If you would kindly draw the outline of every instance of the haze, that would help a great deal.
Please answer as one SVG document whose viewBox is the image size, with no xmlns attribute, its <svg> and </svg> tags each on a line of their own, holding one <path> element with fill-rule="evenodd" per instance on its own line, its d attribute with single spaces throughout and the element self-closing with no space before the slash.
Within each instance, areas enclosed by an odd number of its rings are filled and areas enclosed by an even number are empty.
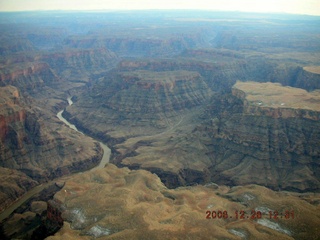
<svg viewBox="0 0 320 240">
<path fill-rule="evenodd" d="M 0 0 L 0 11 L 24 11 L 47 10 L 128 10 L 151 9 L 194 9 L 213 10 L 232 11 L 255 12 L 288 13 L 314 15 L 320 15 L 320 2 L 317 0 L 226 0 L 222 1 L 218 0 L 200 0 L 196 1 L 190 0 L 165 0 L 161 1 L 155 0 L 138 0 L 134 1 L 124 0 L 110 0 L 106 1 L 94 0 L 73 0 L 63 1 L 59 0 L 55 1 L 49 0 Z"/>
</svg>

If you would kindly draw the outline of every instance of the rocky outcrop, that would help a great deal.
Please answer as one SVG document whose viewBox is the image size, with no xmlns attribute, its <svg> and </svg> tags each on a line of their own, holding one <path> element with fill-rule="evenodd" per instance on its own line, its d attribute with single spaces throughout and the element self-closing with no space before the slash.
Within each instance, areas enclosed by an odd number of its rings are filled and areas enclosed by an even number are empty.
<svg viewBox="0 0 320 240">
<path fill-rule="evenodd" d="M 59 82 L 59 77 L 52 70 L 47 63 L 41 62 L 22 62 L 24 63 L 19 63 L 7 66 L 4 70 L 1 70 L 0 75 L 0 82 L 1 86 L 8 85 L 13 85 L 17 87 L 22 91 L 26 91 L 30 93 L 34 93 L 39 91 L 46 86 L 51 86 Z"/>
<path fill-rule="evenodd" d="M 109 37 L 104 35 L 97 37 L 88 37 L 84 38 L 80 37 L 70 37 L 64 40 L 63 45 L 69 48 L 78 48 L 82 49 L 93 48 L 99 48 L 104 47 L 122 56 L 146 56 L 150 57 L 161 56 L 170 56 L 178 54 L 182 52 L 183 50 L 194 47 L 201 44 L 203 42 L 202 37 L 198 32 L 194 34 L 186 34 L 182 36 L 141 37 L 137 36 L 123 37 Z"/>
<path fill-rule="evenodd" d="M 318 71 L 312 71 L 312 68 L 304 67 L 306 68 L 299 68 L 299 71 L 297 75 L 296 82 L 296 87 L 298 87 L 306 89 L 310 91 L 311 90 L 320 89 L 320 72 Z"/>
<path fill-rule="evenodd" d="M 26 182 L 30 182 L 29 187 L 25 187 L 24 191 L 19 191 L 16 197 L 22 194 L 32 186 L 63 175 L 84 170 L 89 169 L 97 165 L 102 156 L 103 152 L 99 144 L 93 141 L 92 139 L 73 132 L 61 123 L 50 116 L 50 112 L 40 108 L 33 108 L 25 103 L 25 98 L 19 95 L 19 91 L 14 86 L 0 87 L 0 130 L 0 166 L 7 169 L 14 169 L 20 172 Z M 2 201 L 6 204 L 16 199 L 12 196 L 8 199 Z M 7 183 L 3 182 L 3 190 Z M 11 191 L 10 188 L 5 191 Z"/>
<path fill-rule="evenodd" d="M 245 82 L 236 84 L 233 90 L 234 96 L 230 94 L 214 96 L 211 103 L 206 111 L 196 113 L 190 119 L 186 116 L 181 124 L 166 132 L 143 138 L 131 138 L 115 146 L 113 162 L 120 166 L 126 166 L 133 169 L 145 169 L 157 174 L 168 187 L 172 188 L 182 185 L 201 184 L 212 181 L 219 183 L 231 185 L 241 185 L 253 183 L 269 187 L 277 190 L 282 189 L 300 191 L 318 191 L 320 186 L 319 175 L 319 158 L 320 154 L 319 143 L 319 104 L 315 101 L 320 95 L 316 92 L 309 93 L 304 90 L 287 87 L 283 87 L 278 84 Z M 266 95 L 259 95 L 255 90 L 259 90 Z M 248 93 L 244 92 L 245 88 L 242 86 L 247 86 Z M 302 108 L 305 104 L 309 105 L 307 109 Z M 309 99 L 313 99 L 312 104 L 308 104 Z M 288 106 L 281 106 L 284 102 Z M 253 100 L 249 97 L 258 98 Z"/>
<path fill-rule="evenodd" d="M 223 48 L 237 50 L 250 50 L 270 53 L 271 52 L 285 52 L 287 53 L 293 51 L 319 51 L 318 38 L 314 35 L 312 36 L 306 41 L 301 37 L 311 30 L 316 28 L 316 25 L 312 24 L 308 26 L 310 28 L 298 26 L 293 30 L 282 25 L 279 25 L 271 27 L 266 27 L 265 23 L 262 24 L 257 18 L 257 22 L 253 24 L 249 22 L 244 24 L 242 23 L 236 23 L 229 28 L 220 30 L 212 41 L 213 45 L 218 48 Z"/>
<path fill-rule="evenodd" d="M 179 69 L 199 72 L 212 91 L 219 92 L 229 92 L 231 88 L 238 80 L 243 81 L 253 80 L 259 82 L 277 82 L 283 85 L 302 88 L 308 90 L 319 88 L 317 78 L 309 79 L 301 74 L 302 67 L 293 63 L 284 63 L 277 60 L 260 55 L 252 55 L 230 50 L 188 50 L 183 52 L 180 56 L 175 59 L 154 59 L 132 60 L 124 60 L 119 63 L 119 68 L 123 71 L 150 70 L 157 71 L 170 71 Z"/>
<path fill-rule="evenodd" d="M 0 167 L 0 180 L 1 182 L 0 187 L 1 191 L 0 198 L 0 212 L 4 210 L 7 207 L 13 202 L 24 194 L 32 188 L 35 187 L 38 183 L 30 177 L 29 177 L 25 174 L 17 170 L 6 168 Z"/>
<path fill-rule="evenodd" d="M 319 113 L 317 92 L 309 93 L 305 90 L 288 87 L 282 89 L 279 84 L 267 83 L 255 83 L 259 86 L 270 86 L 259 89 L 266 95 L 250 102 L 245 99 L 247 95 L 239 88 L 228 88 L 236 79 L 237 68 L 240 77 L 255 76 L 256 69 L 248 66 L 248 62 L 242 54 L 231 51 L 195 51 L 186 52 L 180 60 L 127 60 L 120 62 L 119 67 L 91 89 L 90 93 L 79 97 L 78 101 L 68 114 L 75 117 L 70 119 L 90 134 L 97 136 L 113 145 L 113 162 L 120 166 L 126 166 L 132 169 L 142 168 L 157 174 L 169 187 L 214 181 L 233 185 L 255 183 L 278 189 L 290 189 L 305 191 L 319 189 L 318 164 L 317 134 Z M 264 81 L 279 73 L 278 81 L 290 84 L 294 73 L 272 63 L 269 67 L 272 71 L 262 80 L 263 70 L 259 80 Z M 231 96 L 223 99 L 205 91 L 206 86 L 217 92 L 232 92 L 236 97 Z M 254 162 L 261 171 L 266 168 L 274 170 L 262 173 L 252 174 L 247 166 Z M 208 111 L 196 110 L 198 106 L 208 105 L 210 96 L 214 96 Z M 178 75 L 184 72 L 188 81 L 180 81 Z M 305 168 L 302 173 L 296 174 L 291 170 Z M 307 146 L 312 146 L 308 153 L 301 151 Z M 286 178 L 281 177 L 281 171 L 287 172 Z M 176 71 L 172 69 L 189 69 Z M 139 144 L 144 141 L 150 144 Z M 298 146 L 292 143 L 297 140 Z M 204 59 L 198 61 L 197 56 Z M 287 158 L 285 168 L 283 162 Z M 262 62 L 257 62 L 257 68 Z M 284 146 L 284 140 L 289 145 Z M 93 110 L 98 106 L 99 110 Z M 270 100 L 266 101 L 268 95 Z M 301 164 L 305 161 L 306 165 Z"/>
<path fill-rule="evenodd" d="M 210 151 L 210 155 L 213 163 L 210 168 L 211 175 L 213 181 L 235 185 L 250 183 L 256 183 L 276 189 L 288 189 L 300 191 L 318 191 L 320 186 L 319 177 L 319 159 L 320 153 L 319 144 L 320 128 L 319 121 L 313 118 L 319 115 L 318 109 L 315 114 L 308 113 L 309 109 L 302 109 L 288 110 L 287 108 L 281 109 L 282 101 L 290 101 L 286 96 L 294 97 L 296 102 L 301 103 L 298 96 L 294 94 L 297 89 L 289 88 L 293 95 L 285 95 L 279 106 L 268 107 L 268 98 L 277 102 L 277 98 L 265 91 L 265 95 L 254 108 L 250 107 L 251 103 L 244 104 L 250 100 L 250 96 L 259 97 L 255 92 L 254 88 L 249 87 L 245 97 L 242 91 L 234 89 L 235 96 L 245 99 L 240 101 L 231 96 L 217 100 L 211 108 L 212 120 L 211 125 L 207 125 L 200 132 L 206 131 L 210 135 L 211 143 L 203 142 Z M 238 109 L 238 111 L 230 110 L 225 110 L 226 104 L 233 105 L 233 109 Z M 279 87 L 284 88 L 278 85 L 273 85 L 273 90 Z M 307 92 L 299 97 L 306 98 Z M 301 115 L 299 111 L 306 113 Z"/>
<path fill-rule="evenodd" d="M 0 55 L 3 56 L 9 56 L 12 54 L 14 54 L 20 52 L 25 52 L 32 51 L 35 49 L 34 48 L 31 43 L 28 39 L 22 36 L 15 38 L 4 36 L 2 36 L 0 40 Z"/>
<path fill-rule="evenodd" d="M 232 89 L 232 94 L 243 101 L 243 113 L 248 115 L 263 116 L 268 116 L 274 118 L 280 118 L 284 119 L 293 118 L 299 118 L 310 119 L 316 121 L 320 120 L 320 91 L 308 92 L 302 89 L 288 87 L 284 87 L 279 84 L 270 83 L 242 82 L 237 82 Z"/>
<path fill-rule="evenodd" d="M 80 98 L 71 109 L 66 109 L 66 117 L 69 114 L 73 116 L 69 120 L 77 123 L 82 129 L 90 129 L 97 136 L 98 133 L 111 135 L 112 138 L 121 138 L 127 135 L 147 135 L 150 131 L 159 132 L 163 129 L 170 128 L 177 118 L 181 120 L 181 115 L 187 111 L 191 111 L 208 101 L 212 93 L 202 78 L 198 73 L 190 71 L 166 71 L 162 72 L 144 71 L 137 71 L 133 72 L 117 72 L 111 73 L 96 85 L 92 89 L 86 96 Z M 86 112 L 90 107 L 90 113 Z M 88 117 L 83 118 L 84 114 Z M 108 115 L 108 118 L 103 117 Z"/>
<path fill-rule="evenodd" d="M 13 85 L 17 87 L 22 91 L 37 97 L 37 98 L 42 97 L 41 93 L 45 91 L 49 92 L 53 95 L 61 97 L 61 89 L 67 90 L 84 87 L 88 83 L 100 77 L 104 73 L 110 70 L 119 61 L 116 54 L 104 48 L 99 49 L 71 49 L 61 50 L 53 53 L 43 52 L 29 52 L 25 54 L 19 53 L 15 55 L 10 55 L 0 60 L 3 65 L 0 70 L 0 86 Z"/>
<path fill-rule="evenodd" d="M 302 199 L 310 197 L 311 201 L 318 199 L 320 194 L 298 197 L 290 193 L 281 193 L 272 191 L 264 187 L 253 185 L 231 188 L 211 183 L 204 186 L 184 187 L 173 189 L 167 189 L 156 175 L 143 170 L 131 171 L 126 168 L 120 169 L 109 163 L 106 168 L 76 176 L 68 181 L 62 190 L 55 195 L 53 201 L 59 210 L 57 214 L 57 222 L 60 221 L 60 213 L 64 222 L 63 227 L 53 236 L 47 239 L 62 239 L 66 237 L 70 239 L 87 239 L 87 237 L 121 239 L 125 238 L 142 239 L 184 239 L 187 234 L 192 239 L 212 237 L 217 238 L 239 239 L 239 236 L 257 239 L 272 239 L 311 238 L 318 235 L 317 228 L 320 218 L 316 212 L 317 206 L 309 203 Z M 274 220 L 274 211 L 279 213 L 278 218 Z M 95 197 L 99 192 L 99 198 Z"/>
<path fill-rule="evenodd" d="M 213 91 L 225 91 L 230 88 L 238 79 L 245 79 L 248 74 L 247 65 L 246 60 L 239 58 L 225 57 L 218 51 L 209 52 L 209 54 L 205 51 L 194 51 L 190 50 L 184 52 L 181 57 L 174 60 L 170 59 L 161 59 L 131 60 L 125 60 L 119 63 L 119 68 L 123 71 L 149 70 L 156 71 L 173 71 L 177 69 L 199 72 L 208 86 Z"/>
<path fill-rule="evenodd" d="M 100 48 L 96 49 L 66 49 L 66 50 L 53 53 L 40 55 L 35 58 L 38 62 L 40 60 L 49 64 L 52 69 L 62 78 L 66 81 L 73 82 L 88 82 L 94 75 L 98 75 L 107 71 L 115 65 L 118 61 L 117 55 L 113 52 L 104 48 Z"/>
<path fill-rule="evenodd" d="M 57 201 L 49 200 L 47 206 L 47 216 L 46 218 L 49 223 L 48 223 L 51 227 L 53 229 L 58 229 L 62 227 L 63 225 L 63 221 L 62 214 L 63 210 L 62 207 L 62 203 Z"/>
<path fill-rule="evenodd" d="M 303 68 L 297 63 L 281 61 L 278 59 L 268 58 L 261 54 L 255 54 L 223 49 L 214 49 L 206 50 L 201 49 L 197 50 L 186 50 L 178 57 L 174 59 L 153 59 L 131 60 L 124 60 L 119 63 L 119 67 L 123 71 L 150 70 L 157 71 L 171 71 L 177 69 L 181 69 L 199 72 L 207 84 L 213 91 L 224 92 L 229 91 L 238 80 L 243 81 L 272 82 L 276 82 L 286 86 L 301 88 L 310 91 L 320 88 L 319 81 L 319 74 L 305 70 L 309 68 Z"/>
<path fill-rule="evenodd" d="M 105 103 L 105 107 L 121 112 L 129 112 L 138 114 L 143 116 L 152 113 L 159 114 L 188 109 L 201 104 L 210 97 L 210 93 L 201 77 L 197 72 L 185 71 L 155 72 L 147 71 L 136 71 L 138 72 L 121 73 L 115 77 L 114 81 L 118 85 L 113 87 L 119 89 L 117 93 L 109 97 L 109 101 Z"/>
</svg>

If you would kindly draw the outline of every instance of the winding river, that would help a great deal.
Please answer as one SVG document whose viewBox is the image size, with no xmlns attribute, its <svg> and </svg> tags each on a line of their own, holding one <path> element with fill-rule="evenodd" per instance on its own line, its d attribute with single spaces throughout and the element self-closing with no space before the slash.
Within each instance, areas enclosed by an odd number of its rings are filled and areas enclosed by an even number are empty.
<svg viewBox="0 0 320 240">
<path fill-rule="evenodd" d="M 102 168 L 104 168 L 106 164 L 107 163 L 108 163 L 110 158 L 111 152 L 110 148 L 108 146 L 101 142 L 99 142 L 102 149 L 103 149 L 104 153 L 99 165 L 92 169 L 91 170 Z M 68 126 L 72 129 L 84 135 L 84 133 L 83 133 L 77 129 L 77 127 L 66 120 L 62 115 L 64 111 L 63 109 L 62 111 L 58 112 L 57 117 Z M 68 96 L 67 100 L 70 107 L 73 103 L 72 99 L 73 98 L 69 97 Z"/>
<path fill-rule="evenodd" d="M 59 180 L 65 180 L 78 173 L 77 173 L 59 178 L 37 186 L 30 190 L 22 196 L 16 201 L 2 212 L 0 214 L 0 222 L 4 220 L 5 218 L 9 217 L 10 214 L 24 203 L 35 195 L 39 193 L 44 189 L 50 185 L 58 181 Z M 103 143 L 98 141 L 100 145 L 103 150 L 104 151 L 103 156 L 99 164 L 95 167 L 87 171 L 91 171 L 97 169 L 104 168 L 106 164 L 107 163 L 108 163 L 110 158 L 111 152 L 110 148 L 108 148 L 108 146 Z M 84 135 L 85 134 L 78 130 L 76 126 L 67 121 L 62 115 L 63 111 L 65 110 L 61 110 L 61 111 L 57 113 L 57 117 L 68 126 L 72 129 Z M 67 100 L 70 107 L 73 104 L 72 97 L 68 97 Z"/>
</svg>

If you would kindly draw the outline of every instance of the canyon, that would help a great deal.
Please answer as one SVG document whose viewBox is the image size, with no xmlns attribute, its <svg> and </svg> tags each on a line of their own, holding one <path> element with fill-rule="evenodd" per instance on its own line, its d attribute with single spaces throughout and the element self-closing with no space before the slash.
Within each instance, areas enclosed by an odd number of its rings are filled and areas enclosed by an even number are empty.
<svg viewBox="0 0 320 240">
<path fill-rule="evenodd" d="M 150 12 L 124 13 L 61 13 L 6 15 L 7 22 L 2 25 L 0 68 L 0 144 L 1 212 L 31 193 L 11 214 L 0 222 L 0 239 L 22 238 L 27 239 L 124 239 L 185 239 L 186 233 L 192 239 L 317 239 L 319 222 L 320 156 L 320 75 L 318 70 L 320 62 L 318 18 L 281 15 L 250 15 L 204 12 L 167 12 Z M 110 163 L 105 166 L 106 155 L 110 154 Z M 223 216 L 212 218 L 219 210 Z M 240 218 L 240 210 L 245 212 L 244 219 Z M 278 212 L 279 218 L 273 216 Z"/>
</svg>

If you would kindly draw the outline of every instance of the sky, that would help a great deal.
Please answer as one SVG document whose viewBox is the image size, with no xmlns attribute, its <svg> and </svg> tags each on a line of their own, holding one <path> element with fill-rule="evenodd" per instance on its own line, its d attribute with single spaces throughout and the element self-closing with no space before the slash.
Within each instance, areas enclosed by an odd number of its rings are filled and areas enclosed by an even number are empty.
<svg viewBox="0 0 320 240">
<path fill-rule="evenodd" d="M 0 11 L 23 11 L 46 10 L 129 10 L 152 9 L 192 9 L 213 10 L 230 11 L 253 12 L 284 13 L 288 13 L 314 15 L 320 16 L 320 0 L 130 0 L 52 0 L 0 0 Z"/>
</svg>

